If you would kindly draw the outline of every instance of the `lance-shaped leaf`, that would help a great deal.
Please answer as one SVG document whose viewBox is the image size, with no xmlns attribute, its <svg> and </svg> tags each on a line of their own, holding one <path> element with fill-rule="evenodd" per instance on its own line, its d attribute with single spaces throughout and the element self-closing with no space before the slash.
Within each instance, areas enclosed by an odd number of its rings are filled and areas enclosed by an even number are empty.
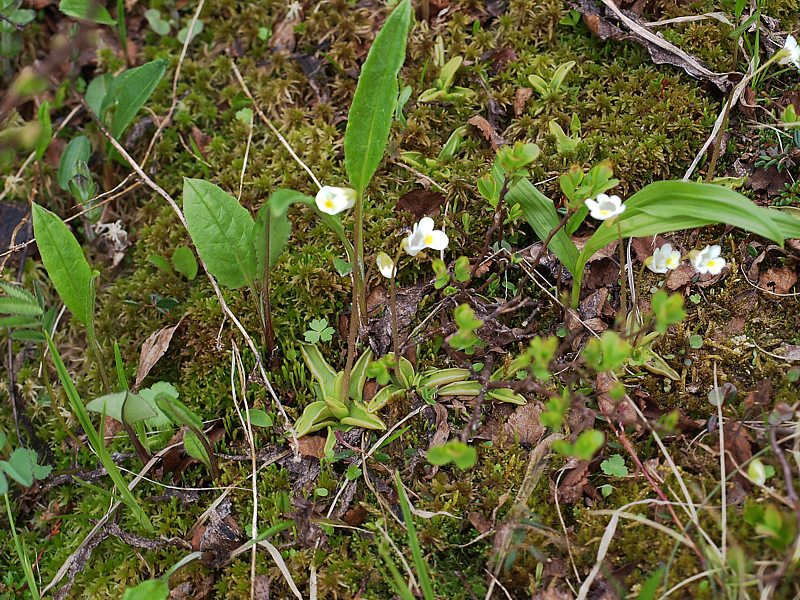
<svg viewBox="0 0 800 600">
<path fill-rule="evenodd" d="M 234 289 L 253 283 L 256 271 L 256 260 L 252 237 L 254 222 L 249 212 L 233 197 L 214 184 L 202 180 L 184 178 L 183 207 L 188 230 L 200 256 L 221 285 Z"/>
<path fill-rule="evenodd" d="M 658 181 L 647 186 L 632 196 L 625 202 L 626 210 L 617 218 L 622 237 L 644 237 L 720 223 L 728 224 L 767 238 L 782 246 L 785 238 L 800 238 L 800 221 L 778 210 L 758 206 L 742 195 L 732 189 L 718 185 L 684 181 Z M 618 238 L 620 233 L 615 222 L 601 224 L 585 245 L 575 263 L 572 297 L 573 306 L 577 306 L 584 268 L 589 259 L 597 252 Z"/>
<path fill-rule="evenodd" d="M 389 16 L 374 41 L 362 68 L 349 113 L 344 142 L 345 166 L 352 187 L 361 195 L 369 183 L 383 157 L 388 140 L 398 93 L 398 75 L 405 59 L 407 37 L 411 25 L 412 15 L 410 0 L 402 0 Z"/>
<path fill-rule="evenodd" d="M 91 270 L 79 244 L 65 223 L 55 214 L 34 203 L 33 208 L 33 221 L 34 235 L 46 270 L 60 298 L 75 317 L 87 327 L 91 327 L 94 304 L 94 291 L 93 280 L 97 273 Z"/>
</svg>

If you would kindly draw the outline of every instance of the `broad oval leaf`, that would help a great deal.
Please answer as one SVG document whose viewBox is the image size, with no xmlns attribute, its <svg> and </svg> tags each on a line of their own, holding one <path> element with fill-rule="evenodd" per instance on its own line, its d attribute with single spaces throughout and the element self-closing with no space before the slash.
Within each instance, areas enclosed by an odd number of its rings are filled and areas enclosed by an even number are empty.
<svg viewBox="0 0 800 600">
<path fill-rule="evenodd" d="M 32 210 L 34 234 L 45 268 L 60 298 L 76 318 L 87 327 L 91 327 L 94 302 L 94 291 L 93 280 L 96 275 L 90 268 L 79 244 L 65 223 L 55 214 L 34 203 Z"/>
<path fill-rule="evenodd" d="M 196 434 L 192 430 L 188 430 L 184 433 L 183 442 L 185 451 L 190 456 L 200 461 L 211 471 L 211 461 L 205 447 Z"/>
<path fill-rule="evenodd" d="M 102 3 L 96 0 L 61 0 L 59 10 L 63 13 L 77 19 L 107 25 L 116 25 L 116 21 L 111 16 L 108 11 Z"/>
<path fill-rule="evenodd" d="M 194 280 L 198 271 L 198 267 L 196 259 L 191 249 L 185 246 L 179 246 L 173 253 L 171 260 L 176 271 L 185 277 L 190 280 Z"/>
<path fill-rule="evenodd" d="M 119 140 L 126 129 L 146 102 L 162 78 L 167 68 L 167 60 L 159 59 L 125 71 L 113 79 L 103 99 L 101 112 L 98 116 L 113 107 L 114 111 L 107 123 L 114 138 Z"/>
<path fill-rule="evenodd" d="M 344 141 L 345 167 L 352 187 L 362 194 L 381 162 L 388 140 L 398 95 L 398 75 L 405 59 L 406 45 L 412 17 L 411 0 L 402 0 L 389 16 L 374 41 L 362 68 L 349 112 Z"/>
<path fill-rule="evenodd" d="M 252 241 L 254 222 L 249 212 L 233 197 L 214 184 L 202 180 L 184 178 L 183 205 L 188 230 L 200 256 L 221 285 L 235 289 L 252 283 L 255 277 L 256 267 L 255 250 Z"/>
<path fill-rule="evenodd" d="M 159 415 L 147 401 L 138 395 L 126 391 L 103 395 L 91 401 L 86 405 L 86 409 L 93 412 L 102 413 L 120 422 L 124 422 L 131 424 L 138 421 L 155 418 Z"/>
</svg>

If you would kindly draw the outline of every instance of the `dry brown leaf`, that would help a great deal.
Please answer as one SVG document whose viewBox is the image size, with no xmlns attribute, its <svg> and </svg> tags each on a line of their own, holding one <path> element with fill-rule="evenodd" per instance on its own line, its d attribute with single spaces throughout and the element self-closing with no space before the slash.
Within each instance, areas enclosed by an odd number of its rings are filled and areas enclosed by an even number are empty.
<svg viewBox="0 0 800 600">
<path fill-rule="evenodd" d="M 610 391 L 616 382 L 606 373 L 598 373 L 595 382 L 595 388 L 597 395 L 598 407 L 601 413 L 626 426 L 635 425 L 637 430 L 641 429 L 640 420 L 635 409 L 627 400 L 615 401 L 610 396 Z"/>
<path fill-rule="evenodd" d="M 469 512 L 468 515 L 468 520 L 473 526 L 480 534 L 484 534 L 492 528 L 492 523 L 482 514 L 478 512 Z"/>
<path fill-rule="evenodd" d="M 531 88 L 524 87 L 516 90 L 514 102 L 514 112 L 517 117 L 521 116 L 524 112 L 528 101 L 534 92 Z"/>
<path fill-rule="evenodd" d="M 511 441 L 516 439 L 522 444 L 537 444 L 542 437 L 544 432 L 544 428 L 539 421 L 539 416 L 543 409 L 543 405 L 539 402 L 530 402 L 526 405 L 517 407 L 509 417 L 502 429 L 500 438 Z"/>
<path fill-rule="evenodd" d="M 770 379 L 765 379 L 760 382 L 755 390 L 752 390 L 746 397 L 743 402 L 746 418 L 754 418 L 759 417 L 768 411 L 772 395 L 772 385 Z"/>
<path fill-rule="evenodd" d="M 141 384 L 158 361 L 167 351 L 172 338 L 175 332 L 182 322 L 180 320 L 176 325 L 160 329 L 149 336 L 145 341 L 142 346 L 139 363 L 135 380 L 134 389 L 138 389 Z"/>
<path fill-rule="evenodd" d="M 732 421 L 726 421 L 724 425 L 724 442 L 726 470 L 730 473 L 743 466 L 752 458 L 751 437 L 745 428 L 740 422 Z M 740 473 L 736 473 L 733 478 L 747 489 L 751 486 L 746 476 Z"/>
<path fill-rule="evenodd" d="M 506 143 L 504 139 L 495 129 L 487 119 L 479 115 L 475 115 L 468 120 L 468 124 L 472 125 L 479 129 L 487 141 L 489 141 L 493 149 L 497 150 L 498 148 Z"/>
<path fill-rule="evenodd" d="M 436 403 L 433 407 L 436 415 L 436 429 L 429 443 L 429 448 L 445 444 L 449 438 L 451 429 L 447 421 L 447 409 L 441 404 Z"/>
<path fill-rule="evenodd" d="M 557 499 L 560 504 L 571 504 L 576 502 L 581 499 L 584 493 L 584 487 L 589 486 L 588 473 L 590 461 L 576 461 L 574 468 L 567 470 L 561 478 L 557 493 Z M 555 494 L 555 482 L 551 480 L 551 491 Z"/>
<path fill-rule="evenodd" d="M 793 270 L 786 267 L 770 268 L 759 277 L 759 287 L 770 292 L 777 294 L 788 294 L 798 280 L 798 274 Z"/>
<path fill-rule="evenodd" d="M 324 457 L 324 449 L 326 440 L 323 436 L 307 435 L 298 439 L 298 450 L 301 455 L 302 456 L 320 459 Z"/>
</svg>

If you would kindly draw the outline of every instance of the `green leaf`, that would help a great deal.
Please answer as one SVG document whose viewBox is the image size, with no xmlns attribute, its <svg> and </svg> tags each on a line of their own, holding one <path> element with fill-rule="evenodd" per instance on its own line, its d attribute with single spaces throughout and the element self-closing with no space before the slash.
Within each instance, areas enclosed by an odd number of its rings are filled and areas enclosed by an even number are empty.
<svg viewBox="0 0 800 600">
<path fill-rule="evenodd" d="M 76 19 L 107 25 L 116 25 L 116 21 L 111 16 L 106 8 L 97 0 L 61 0 L 59 7 L 61 12 Z"/>
<path fill-rule="evenodd" d="M 92 272 L 79 244 L 65 223 L 55 214 L 34 203 L 33 208 L 33 226 L 35 238 L 46 270 L 60 298 L 76 318 L 87 327 L 91 327 L 94 307 L 94 287 L 93 282 L 96 272 Z"/>
<path fill-rule="evenodd" d="M 6 434 L 4 432 L 0 431 L 0 451 L 1 453 L 6 444 L 7 438 Z"/>
<path fill-rule="evenodd" d="M 138 394 L 150 407 L 157 415 L 146 420 L 146 425 L 153 429 L 163 429 L 172 425 L 172 421 L 158 406 L 155 399 L 159 395 L 163 395 L 177 399 L 178 393 L 172 384 L 165 382 L 157 382 L 148 388 L 140 389 Z"/>
<path fill-rule="evenodd" d="M 190 456 L 200 461 L 210 470 L 212 469 L 210 457 L 209 457 L 205 447 L 196 434 L 192 430 L 187 430 L 184 434 L 183 442 L 186 453 Z"/>
<path fill-rule="evenodd" d="M 337 373 L 322 355 L 318 347 L 310 344 L 301 344 L 301 353 L 306 364 L 311 372 L 313 377 L 320 385 L 322 389 L 324 397 L 335 396 L 334 384 Z"/>
<path fill-rule="evenodd" d="M 298 437 L 300 437 L 328 426 L 330 424 L 334 424 L 333 416 L 328 407 L 324 401 L 316 401 L 308 405 L 301 416 L 297 421 L 294 428 Z"/>
<path fill-rule="evenodd" d="M 427 453 L 427 458 L 430 463 L 437 466 L 443 466 L 452 462 L 459 468 L 463 470 L 470 468 L 477 462 L 477 451 L 472 447 L 462 442 L 455 440 L 451 440 L 444 444 L 430 448 Z"/>
<path fill-rule="evenodd" d="M 767 238 L 782 246 L 785 238 L 800 238 L 800 221 L 780 211 L 758 206 L 734 190 L 723 186 L 681 180 L 677 181 L 661 181 L 652 183 L 629 198 L 625 203 L 626 209 L 614 223 L 602 223 L 585 245 L 575 263 L 572 297 L 573 307 L 577 306 L 585 266 L 593 255 L 619 237 L 618 224 L 623 237 L 644 237 L 720 223 L 731 225 Z"/>
<path fill-rule="evenodd" d="M 377 416 L 369 412 L 364 405 L 354 400 L 349 410 L 349 415 L 341 419 L 341 424 L 376 430 L 385 430 L 387 425 Z"/>
<path fill-rule="evenodd" d="M 167 35 L 170 31 L 171 27 L 169 21 L 163 19 L 159 10 L 154 8 L 150 8 L 144 12 L 144 16 L 152 30 L 156 33 L 162 36 Z"/>
<path fill-rule="evenodd" d="M 271 416 L 262 409 L 249 409 L 250 422 L 253 426 L 265 428 L 273 426 L 273 421 Z"/>
<path fill-rule="evenodd" d="M 128 484 L 122 475 L 105 446 L 104 441 L 94 427 L 86 410 L 55 345 L 45 329 L 45 335 L 48 348 L 60 380 L 76 418 L 86 434 L 90 446 L 99 457 L 109 476 L 117 487 L 124 502 L 132 511 L 141 525 L 148 531 L 153 531 L 153 525 L 129 489 Z"/>
<path fill-rule="evenodd" d="M 221 285 L 234 289 L 253 283 L 256 271 L 256 258 L 252 240 L 254 222 L 249 212 L 233 197 L 214 184 L 202 180 L 184 178 L 183 205 L 188 230 L 200 256 Z"/>
<path fill-rule="evenodd" d="M 600 466 L 603 472 L 607 475 L 621 478 L 628 476 L 628 470 L 623 457 L 619 454 L 615 454 L 601 462 Z"/>
<path fill-rule="evenodd" d="M 178 425 L 184 425 L 198 430 L 202 430 L 202 419 L 178 399 L 166 393 L 157 393 L 154 398 L 155 402 L 162 412 L 170 418 L 172 422 Z"/>
<path fill-rule="evenodd" d="M 351 185 L 361 195 L 369 184 L 383 157 L 388 140 L 398 95 L 398 75 L 405 59 L 406 43 L 412 20 L 411 0 L 402 0 L 389 16 L 374 41 L 362 68 L 349 112 L 344 141 L 345 166 Z"/>
<path fill-rule="evenodd" d="M 52 135 L 52 123 L 50 115 L 50 105 L 48 101 L 44 101 L 39 108 L 38 115 L 38 120 L 41 125 L 41 132 L 35 147 L 36 159 L 41 161 L 51 141 Z"/>
<path fill-rule="evenodd" d="M 143 420 L 154 418 L 158 416 L 155 410 L 151 407 L 149 403 L 138 395 L 126 391 L 103 395 L 91 401 L 86 405 L 86 409 L 93 412 L 101 413 L 118 421 L 130 424 Z"/>
<path fill-rule="evenodd" d="M 113 108 L 113 115 L 108 123 L 112 136 L 119 141 L 122 135 L 139 111 L 144 105 L 164 75 L 168 64 L 166 60 L 159 59 L 125 71 L 113 79 L 103 101 L 101 111 L 105 116 L 106 111 Z"/>
<path fill-rule="evenodd" d="M 285 248 L 291 235 L 291 223 L 288 218 L 288 209 L 292 204 L 299 203 L 314 206 L 315 202 L 313 198 L 291 189 L 277 189 L 272 194 L 267 202 L 259 209 L 254 227 L 253 240 L 256 262 L 256 274 L 262 278 L 267 266 L 273 266 Z"/>
<path fill-rule="evenodd" d="M 69 191 L 69 183 L 73 178 L 77 172 L 77 165 L 80 160 L 88 164 L 92 153 L 91 144 L 87 137 L 82 135 L 73 139 L 68 143 L 61 156 L 58 167 L 57 180 L 61 189 L 65 191 Z"/>
<path fill-rule="evenodd" d="M 604 442 L 604 435 L 599 430 L 590 429 L 581 433 L 576 440 L 573 447 L 573 455 L 582 460 L 590 460 L 595 453 L 600 449 Z"/>
<path fill-rule="evenodd" d="M 191 19 L 188 24 L 184 27 L 180 29 L 177 35 L 178 41 L 182 44 L 186 43 L 186 39 L 189 35 L 189 28 L 191 25 Z M 195 38 L 204 30 L 204 26 L 203 21 L 197 20 L 192 30 L 191 36 L 189 38 L 189 43 Z"/>
<path fill-rule="evenodd" d="M 176 271 L 181 274 L 189 280 L 194 280 L 198 272 L 198 267 L 196 259 L 191 249 L 185 246 L 180 246 L 173 252 L 172 259 L 172 263 Z"/>
<path fill-rule="evenodd" d="M 363 400 L 363 388 L 367 378 L 367 370 L 372 358 L 372 349 L 366 349 L 355 363 L 352 369 L 349 384 L 349 397 L 360 402 Z"/>
<path fill-rule="evenodd" d="M 26 302 L 26 303 L 38 305 L 38 300 L 34 295 L 22 287 L 18 285 L 0 282 L 0 287 L 9 297 Z"/>
<path fill-rule="evenodd" d="M 654 600 L 658 597 L 657 593 L 664 575 L 664 567 L 660 567 L 651 574 L 641 586 L 640 590 L 635 600 Z"/>
<path fill-rule="evenodd" d="M 24 317 L 35 317 L 43 314 L 41 307 L 37 304 L 24 301 L 9 297 L 0 297 L 0 313 L 14 315 Z"/>
<path fill-rule="evenodd" d="M 166 580 L 159 578 L 145 581 L 132 588 L 129 588 L 125 590 L 122 600 L 167 600 L 170 592 L 168 584 Z"/>
<path fill-rule="evenodd" d="M 521 207 L 524 217 L 541 240 L 545 240 L 558 225 L 560 221 L 558 214 L 552 201 L 543 194 L 526 179 L 522 179 L 507 192 L 506 199 L 510 206 L 517 204 Z M 575 265 L 579 255 L 578 249 L 562 228 L 552 238 L 548 247 L 557 257 L 566 269 L 574 274 Z"/>
<path fill-rule="evenodd" d="M 16 448 L 7 461 L 0 461 L 0 469 L 17 482 L 24 487 L 28 487 L 32 486 L 34 481 L 33 468 L 33 463 L 35 463 L 36 455 L 34 451 L 28 449 Z M 34 454 L 32 460 L 30 453 Z"/>
<path fill-rule="evenodd" d="M 103 115 L 102 111 L 105 99 L 112 82 L 115 77 L 107 72 L 94 78 L 88 85 L 84 97 L 85 101 L 97 116 L 103 119 Z"/>
<path fill-rule="evenodd" d="M 173 270 L 168 261 L 162 256 L 157 254 L 154 254 L 149 256 L 147 260 L 152 264 L 158 268 L 166 273 L 172 274 Z"/>
<path fill-rule="evenodd" d="M 0 470 L 0 495 L 4 495 L 8 492 L 9 486 L 8 487 L 8 482 L 2 470 Z"/>
</svg>

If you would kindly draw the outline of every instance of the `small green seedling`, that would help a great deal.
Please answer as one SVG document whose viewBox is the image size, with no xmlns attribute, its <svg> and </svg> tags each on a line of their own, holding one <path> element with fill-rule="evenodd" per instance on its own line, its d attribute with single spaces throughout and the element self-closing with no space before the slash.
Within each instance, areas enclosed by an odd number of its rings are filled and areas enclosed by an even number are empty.
<svg viewBox="0 0 800 600">
<path fill-rule="evenodd" d="M 436 466 L 444 466 L 453 463 L 461 470 L 465 470 L 473 467 L 477 461 L 477 451 L 472 447 L 458 440 L 450 440 L 444 444 L 430 448 L 426 455 L 428 462 Z"/>
<path fill-rule="evenodd" d="M 304 338 L 306 342 L 313 344 L 320 342 L 330 342 L 335 332 L 334 328 L 330 327 L 326 318 L 321 319 L 314 319 L 309 324 L 309 329 L 304 334 Z"/>
</svg>

